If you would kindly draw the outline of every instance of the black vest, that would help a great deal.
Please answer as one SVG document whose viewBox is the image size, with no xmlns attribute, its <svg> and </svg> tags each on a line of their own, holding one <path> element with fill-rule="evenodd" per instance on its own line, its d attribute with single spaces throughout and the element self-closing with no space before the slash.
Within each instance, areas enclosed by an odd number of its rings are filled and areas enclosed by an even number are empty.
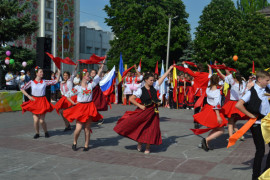
<svg viewBox="0 0 270 180">
<path fill-rule="evenodd" d="M 151 105 L 153 103 L 157 104 L 161 101 L 157 98 L 157 93 L 156 89 L 152 86 L 150 88 L 150 95 L 148 91 L 145 87 L 140 88 L 142 89 L 142 94 L 140 98 L 142 102 L 145 106 Z M 151 98 L 150 96 L 151 93 Z"/>
<path fill-rule="evenodd" d="M 258 119 L 260 119 L 264 117 L 265 116 L 261 114 L 259 110 L 261 105 L 262 100 L 259 98 L 257 93 L 254 87 L 254 85 L 250 90 L 251 94 L 249 102 L 245 103 L 244 105 L 247 110 L 248 111 L 258 117 Z M 265 89 L 267 93 L 270 93 L 270 90 L 267 86 Z"/>
</svg>

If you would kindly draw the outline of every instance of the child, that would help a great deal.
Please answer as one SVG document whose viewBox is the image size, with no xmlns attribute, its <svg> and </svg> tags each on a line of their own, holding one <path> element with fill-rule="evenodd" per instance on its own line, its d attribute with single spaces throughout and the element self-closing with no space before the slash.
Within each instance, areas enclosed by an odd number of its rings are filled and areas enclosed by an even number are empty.
<svg viewBox="0 0 270 180">
<path fill-rule="evenodd" d="M 258 71 L 260 72 L 256 72 L 256 82 L 254 86 L 248 91 L 246 93 L 237 103 L 235 106 L 238 109 L 247 116 L 251 118 L 257 118 L 257 120 L 250 129 L 252 134 L 254 143 L 256 148 L 255 159 L 254 157 L 253 168 L 253 173 L 252 178 L 253 180 L 258 179 L 258 178 L 261 174 L 261 166 L 265 151 L 265 146 L 264 141 L 261 130 L 261 119 L 265 116 L 270 112 L 270 107 L 268 99 L 268 96 L 264 95 L 266 92 L 270 93 L 269 87 L 269 83 L 270 77 L 269 73 L 265 71 Z M 264 171 L 270 168 L 270 153 L 268 153 L 266 164 Z"/>
<path fill-rule="evenodd" d="M 34 121 L 34 125 L 36 132 L 34 139 L 40 138 L 39 133 L 39 123 L 41 124 L 43 129 L 45 133 L 45 137 L 47 138 L 49 137 L 49 133 L 48 133 L 46 124 L 45 119 L 45 113 L 50 112 L 54 109 L 52 104 L 48 102 L 47 98 L 45 96 L 46 90 L 46 86 L 54 85 L 59 82 L 60 73 L 60 69 L 58 72 L 58 76 L 56 80 L 43 80 L 43 71 L 38 65 L 35 69 L 36 75 L 36 77 L 34 81 L 30 81 L 21 88 L 22 93 L 30 99 L 29 101 L 25 102 L 21 105 L 23 114 L 26 110 L 32 112 Z M 31 92 L 32 96 L 29 95 L 25 90 L 31 87 Z"/>
</svg>

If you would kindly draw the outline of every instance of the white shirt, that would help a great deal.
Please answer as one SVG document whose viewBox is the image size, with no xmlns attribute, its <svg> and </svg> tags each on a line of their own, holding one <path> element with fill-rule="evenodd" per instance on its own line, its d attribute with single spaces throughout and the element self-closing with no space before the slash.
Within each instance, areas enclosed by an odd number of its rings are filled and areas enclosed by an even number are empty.
<svg viewBox="0 0 270 180">
<path fill-rule="evenodd" d="M 80 82 L 80 78 L 75 77 L 73 81 L 74 84 L 78 84 Z"/>
<path fill-rule="evenodd" d="M 138 91 L 134 91 L 133 94 L 134 95 L 138 98 L 140 98 L 142 94 L 142 89 L 140 88 L 138 89 L 136 90 Z M 159 84 L 156 82 L 154 82 L 153 87 L 157 90 L 159 90 Z"/>
<path fill-rule="evenodd" d="M 19 88 L 22 88 L 24 86 L 25 82 L 25 75 L 21 75 L 20 77 L 19 75 L 19 83 L 18 81 L 19 85 Z"/>
<path fill-rule="evenodd" d="M 14 79 L 12 80 L 11 79 L 13 78 L 12 72 L 11 74 L 9 73 L 8 73 L 5 75 L 6 85 L 14 85 L 15 84 Z M 7 82 L 7 80 L 11 80 L 11 81 Z"/>
<path fill-rule="evenodd" d="M 138 83 L 135 82 L 136 79 L 138 81 L 136 82 L 141 81 L 143 80 L 143 76 L 141 75 L 138 77 L 133 78 L 133 85 L 138 88 L 141 88 L 142 86 L 142 82 Z"/>
<path fill-rule="evenodd" d="M 213 110 L 214 109 L 221 109 L 221 99 L 220 90 L 218 89 L 214 90 L 210 90 L 209 86 L 206 90 L 207 98 L 207 103 L 212 106 L 214 106 Z"/>
<path fill-rule="evenodd" d="M 258 95 L 258 96 L 262 101 L 259 109 L 260 113 L 261 114 L 265 116 L 270 112 L 270 107 L 268 99 L 268 96 L 265 96 L 264 93 L 266 93 L 265 88 L 261 88 L 260 86 L 255 83 L 254 88 L 256 91 Z M 250 100 L 251 92 L 249 91 L 251 90 L 247 91 L 245 95 L 241 98 L 245 103 L 249 102 Z M 261 124 L 261 120 L 258 120 L 254 123 L 257 124 Z M 268 88 L 270 88 L 270 85 L 268 85 Z"/>
<path fill-rule="evenodd" d="M 74 75 L 73 75 L 65 82 L 66 81 L 62 81 L 60 84 L 60 88 L 61 94 L 65 96 L 68 92 L 72 90 L 73 86 L 73 81 Z"/>
<path fill-rule="evenodd" d="M 30 81 L 21 88 L 21 89 L 25 90 L 31 87 L 31 93 L 33 96 L 40 97 L 45 96 L 46 88 L 46 86 L 54 85 L 58 82 L 55 80 L 42 80 L 39 82 L 35 80 L 32 80 Z"/>
<path fill-rule="evenodd" d="M 233 77 L 232 74 L 229 75 L 225 77 L 225 82 L 226 82 L 231 85 L 230 94 L 230 100 L 236 101 L 236 100 L 238 101 L 243 95 L 245 91 L 246 85 L 246 84 L 243 80 L 242 83 L 239 89 L 239 84 L 235 82 Z"/>
<path fill-rule="evenodd" d="M 75 86 L 72 90 L 65 94 L 66 97 L 71 97 L 75 95 L 77 95 L 77 101 L 80 102 L 91 102 L 92 100 L 92 91 L 95 86 L 99 83 L 100 79 L 100 78 L 97 74 L 93 80 L 92 83 L 88 83 L 87 88 L 83 88 L 83 87 L 79 85 Z"/>
</svg>

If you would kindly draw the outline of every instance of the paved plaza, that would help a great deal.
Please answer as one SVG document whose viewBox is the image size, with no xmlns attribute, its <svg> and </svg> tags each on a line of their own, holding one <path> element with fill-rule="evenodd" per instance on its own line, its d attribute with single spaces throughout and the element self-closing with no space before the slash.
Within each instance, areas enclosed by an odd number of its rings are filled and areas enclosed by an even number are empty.
<svg viewBox="0 0 270 180">
<path fill-rule="evenodd" d="M 102 112 L 106 121 L 101 125 L 93 124 L 90 145 L 90 150 L 87 152 L 83 152 L 84 140 L 84 135 L 82 130 L 78 143 L 79 150 L 75 152 L 71 149 L 73 138 L 73 130 L 68 132 L 63 132 L 64 124 L 60 117 L 55 111 L 47 114 L 46 119 L 49 132 L 51 137 L 46 139 L 42 130 L 40 134 L 42 137 L 38 139 L 33 139 L 34 132 L 32 115 L 28 112 L 22 115 L 21 111 L 4 113 L 0 114 L 0 119 L 1 123 L 0 128 L 0 180 L 28 180 L 32 179 L 45 180 L 57 180 L 62 179 L 69 180 L 139 180 L 143 179 L 164 180 L 188 180 L 210 180 L 241 179 L 246 180 L 251 179 L 252 169 L 252 163 L 255 150 L 250 132 L 247 133 L 245 141 L 238 141 L 235 146 L 227 150 L 227 128 L 224 135 L 210 143 L 214 150 L 207 152 L 198 147 L 202 137 L 205 137 L 208 133 L 198 136 L 194 135 L 189 129 L 193 127 L 193 110 L 172 110 L 165 108 L 160 108 L 160 123 L 163 143 L 159 146 L 151 146 L 151 155 L 146 155 L 136 150 L 136 142 L 127 138 L 122 137 L 113 131 L 113 129 L 118 119 L 123 115 L 126 110 L 134 110 L 135 106 L 112 105 L 112 109 L 106 112 Z M 75 122 L 71 126 L 75 129 Z M 243 121 L 237 123 L 242 125 Z"/>
</svg>

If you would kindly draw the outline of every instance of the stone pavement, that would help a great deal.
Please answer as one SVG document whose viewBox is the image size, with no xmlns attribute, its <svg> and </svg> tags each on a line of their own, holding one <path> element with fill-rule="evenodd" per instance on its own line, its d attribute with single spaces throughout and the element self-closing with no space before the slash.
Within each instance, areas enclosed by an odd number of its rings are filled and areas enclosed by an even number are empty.
<svg viewBox="0 0 270 180">
<path fill-rule="evenodd" d="M 252 169 L 251 167 L 255 150 L 250 132 L 247 133 L 245 142 L 237 142 L 235 146 L 227 150 L 227 129 L 225 134 L 214 141 L 210 144 L 215 150 L 207 152 L 198 147 L 202 137 L 205 137 L 208 133 L 198 136 L 194 135 L 189 129 L 193 127 L 192 110 L 172 110 L 165 108 L 160 108 L 160 122 L 163 144 L 159 146 L 151 146 L 151 155 L 146 155 L 136 150 L 136 142 L 118 135 L 113 130 L 118 118 L 122 116 L 126 110 L 134 110 L 135 106 L 112 105 L 112 109 L 106 112 L 100 112 L 104 115 L 105 121 L 102 125 L 93 124 L 90 145 L 90 149 L 87 153 L 82 151 L 84 143 L 84 132 L 82 131 L 78 141 L 79 150 L 75 152 L 71 149 L 73 138 L 73 131 L 63 133 L 64 123 L 55 111 L 47 114 L 46 119 L 47 124 L 51 138 L 44 138 L 44 134 L 41 130 L 42 137 L 38 139 L 33 139 L 34 132 L 32 115 L 27 111 L 23 116 L 21 111 L 4 113 L 0 114 L 0 180 L 14 180 L 18 179 L 23 180 L 35 179 L 42 180 L 74 179 L 82 180 L 86 179 L 91 180 L 139 180 L 143 179 L 168 180 L 181 179 L 202 180 L 251 179 Z M 75 127 L 75 123 L 73 123 L 73 130 Z M 239 125 L 244 122 L 238 122 Z"/>
</svg>

